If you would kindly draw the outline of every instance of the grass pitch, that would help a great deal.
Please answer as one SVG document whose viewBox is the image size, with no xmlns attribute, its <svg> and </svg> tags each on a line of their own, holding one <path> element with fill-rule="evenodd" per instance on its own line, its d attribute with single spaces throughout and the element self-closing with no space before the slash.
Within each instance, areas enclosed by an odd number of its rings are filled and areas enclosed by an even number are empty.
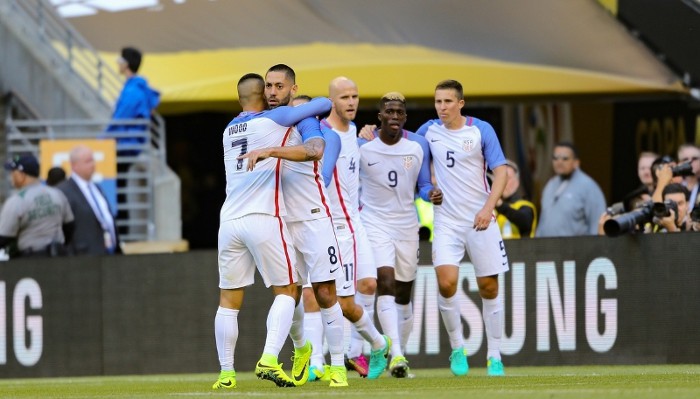
<svg viewBox="0 0 700 399">
<path fill-rule="evenodd" d="M 486 377 L 484 369 L 472 368 L 466 377 L 453 377 L 448 369 L 414 369 L 415 379 L 396 379 L 386 375 L 374 381 L 359 378 L 354 372 L 349 374 L 349 388 L 331 389 L 323 382 L 313 382 L 297 388 L 278 388 L 271 382 L 257 380 L 252 372 L 238 373 L 236 390 L 212 391 L 211 386 L 217 378 L 218 373 L 200 374 L 97 377 L 0 379 L 0 398 L 168 398 L 213 397 L 298 398 L 325 398 L 331 395 L 335 399 L 351 398 L 372 399 L 408 399 L 419 398 L 440 399 L 497 398 L 520 399 L 549 398 L 590 398 L 641 399 L 654 398 L 693 399 L 700 398 L 700 365 L 653 365 L 649 366 L 571 366 L 549 367 L 506 367 L 506 377 Z"/>
</svg>

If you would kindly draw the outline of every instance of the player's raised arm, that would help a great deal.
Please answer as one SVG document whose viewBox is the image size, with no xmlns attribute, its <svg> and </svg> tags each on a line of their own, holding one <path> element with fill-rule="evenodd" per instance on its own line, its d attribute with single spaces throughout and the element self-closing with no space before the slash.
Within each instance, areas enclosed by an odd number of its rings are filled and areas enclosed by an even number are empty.
<svg viewBox="0 0 700 399">
<path fill-rule="evenodd" d="M 305 118 L 314 117 L 328 112 L 331 108 L 331 101 L 325 97 L 318 97 L 313 99 L 309 102 L 292 107 L 290 106 L 281 106 L 274 109 L 270 110 L 267 116 L 268 117 L 280 125 L 285 126 L 292 126 L 297 124 Z"/>
<path fill-rule="evenodd" d="M 298 162 L 311 161 L 317 161 L 323 158 L 325 143 L 323 136 L 320 129 L 319 121 L 314 117 L 307 117 L 297 124 L 297 129 L 302 136 L 303 144 L 294 146 L 269 147 L 252 151 L 238 157 L 237 159 L 248 159 L 247 171 L 253 170 L 257 161 L 272 157 Z M 274 110 L 282 108 L 287 107 L 281 107 Z"/>
</svg>

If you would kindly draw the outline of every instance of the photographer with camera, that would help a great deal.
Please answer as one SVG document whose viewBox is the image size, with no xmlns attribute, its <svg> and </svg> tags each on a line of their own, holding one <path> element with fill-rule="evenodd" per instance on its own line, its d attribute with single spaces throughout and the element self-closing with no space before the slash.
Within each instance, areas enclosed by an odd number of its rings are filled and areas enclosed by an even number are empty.
<svg viewBox="0 0 700 399">
<path fill-rule="evenodd" d="M 681 144 L 678 149 L 678 157 L 680 164 L 689 164 L 692 170 L 692 175 L 686 176 L 683 181 L 683 183 L 690 192 L 689 205 L 689 212 L 692 212 L 695 208 L 698 202 L 698 191 L 700 176 L 700 148 L 693 144 Z"/>
<path fill-rule="evenodd" d="M 656 159 L 652 165 L 653 175 L 655 182 L 655 189 L 652 195 L 652 202 L 663 202 L 663 191 L 666 186 L 672 183 L 682 183 L 684 176 L 688 176 L 693 174 L 692 167 L 690 164 L 684 164 L 678 165 L 673 157 L 666 155 Z"/>
<path fill-rule="evenodd" d="M 659 203 L 654 203 L 653 208 L 654 217 L 653 221 L 659 228 L 653 232 L 677 232 L 686 230 L 686 220 L 688 212 L 688 201 L 690 194 L 686 187 L 679 183 L 671 183 L 664 188 L 662 193 L 663 197 L 663 202 Z"/>
</svg>

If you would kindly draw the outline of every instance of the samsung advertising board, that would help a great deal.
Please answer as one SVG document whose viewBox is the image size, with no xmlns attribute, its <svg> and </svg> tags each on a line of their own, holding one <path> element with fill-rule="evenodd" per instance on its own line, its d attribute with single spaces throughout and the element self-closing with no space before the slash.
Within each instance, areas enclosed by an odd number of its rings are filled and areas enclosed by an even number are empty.
<svg viewBox="0 0 700 399">
<path fill-rule="evenodd" d="M 213 335 L 213 322 L 218 301 L 216 252 L 196 251 L 182 254 L 31 260 L 14 260 L 0 264 L 0 376 L 8 377 L 195 372 L 217 372 L 218 364 Z M 700 290 L 696 289 L 700 276 L 700 234 L 684 233 L 615 238 L 591 237 L 510 241 L 506 243 L 511 270 L 500 278 L 505 301 L 502 353 L 506 367 L 521 365 L 695 363 L 700 357 Z M 439 314 L 435 273 L 429 265 L 430 245 L 423 245 L 421 262 L 414 290 L 414 328 L 405 351 L 412 368 L 447 367 L 451 348 Z M 252 371 L 264 345 L 266 315 L 273 296 L 259 282 L 248 289 L 239 320 L 240 332 L 236 353 L 236 366 L 241 371 Z M 470 365 L 484 368 L 487 344 L 480 312 L 481 304 L 472 265 L 465 259 L 460 270 L 459 301 Z M 288 342 L 280 356 L 293 352 Z"/>
</svg>

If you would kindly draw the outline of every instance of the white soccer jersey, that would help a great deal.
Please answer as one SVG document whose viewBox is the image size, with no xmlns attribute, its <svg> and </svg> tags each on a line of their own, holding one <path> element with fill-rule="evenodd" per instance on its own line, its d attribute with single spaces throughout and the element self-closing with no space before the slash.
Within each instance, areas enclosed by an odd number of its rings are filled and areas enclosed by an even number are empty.
<svg viewBox="0 0 700 399">
<path fill-rule="evenodd" d="M 230 122 L 223 132 L 223 147 L 226 178 L 226 198 L 220 211 L 220 220 L 224 221 L 255 213 L 269 214 L 275 216 L 282 216 L 286 214 L 280 179 L 281 160 L 273 157 L 257 162 L 253 171 L 247 171 L 247 160 L 238 160 L 237 157 L 252 150 L 284 145 L 291 131 L 290 127 L 307 117 L 322 113 L 329 109 L 330 101 L 322 97 L 297 107 L 279 107 L 273 110 L 256 113 L 244 112 Z"/>
<path fill-rule="evenodd" d="M 457 130 L 448 130 L 439 119 L 429 121 L 418 129 L 417 134 L 424 136 L 430 145 L 437 186 L 444 192 L 442 205 L 434 207 L 435 223 L 446 223 L 451 225 L 472 227 L 475 215 L 482 209 L 490 193 L 490 187 L 486 177 L 487 168 L 494 168 L 506 163 L 497 135 L 489 123 L 468 116 L 465 125 Z"/>
<path fill-rule="evenodd" d="M 384 232 L 391 238 L 405 240 L 418 240 L 418 232 L 419 226 L 416 208 L 414 202 L 417 182 L 424 199 L 428 199 L 427 194 L 430 189 L 429 151 L 424 139 L 414 134 L 409 133 L 413 136 L 411 140 L 402 137 L 395 145 L 387 145 L 378 138 L 368 142 L 362 140 L 360 148 L 360 182 L 362 189 L 360 200 L 362 209 L 360 213 L 363 223 L 368 230 L 371 226 Z"/>
<path fill-rule="evenodd" d="M 341 145 L 340 152 L 333 171 L 332 178 L 328 187 L 328 194 L 330 199 L 332 216 L 335 223 L 344 222 L 352 227 L 353 219 L 359 218 L 358 207 L 359 209 L 359 169 L 360 153 L 359 146 L 357 142 L 357 133 L 355 123 L 351 123 L 347 132 L 343 132 L 333 129 L 338 135 L 341 141 Z M 325 119 L 321 123 L 322 127 L 332 129 Z"/>
<path fill-rule="evenodd" d="M 288 222 L 312 220 L 331 216 L 328 195 L 321 175 L 322 161 L 295 162 L 283 160 L 282 182 L 287 214 L 284 219 Z M 293 128 L 286 146 L 303 145 L 303 139 L 297 128 Z"/>
</svg>

